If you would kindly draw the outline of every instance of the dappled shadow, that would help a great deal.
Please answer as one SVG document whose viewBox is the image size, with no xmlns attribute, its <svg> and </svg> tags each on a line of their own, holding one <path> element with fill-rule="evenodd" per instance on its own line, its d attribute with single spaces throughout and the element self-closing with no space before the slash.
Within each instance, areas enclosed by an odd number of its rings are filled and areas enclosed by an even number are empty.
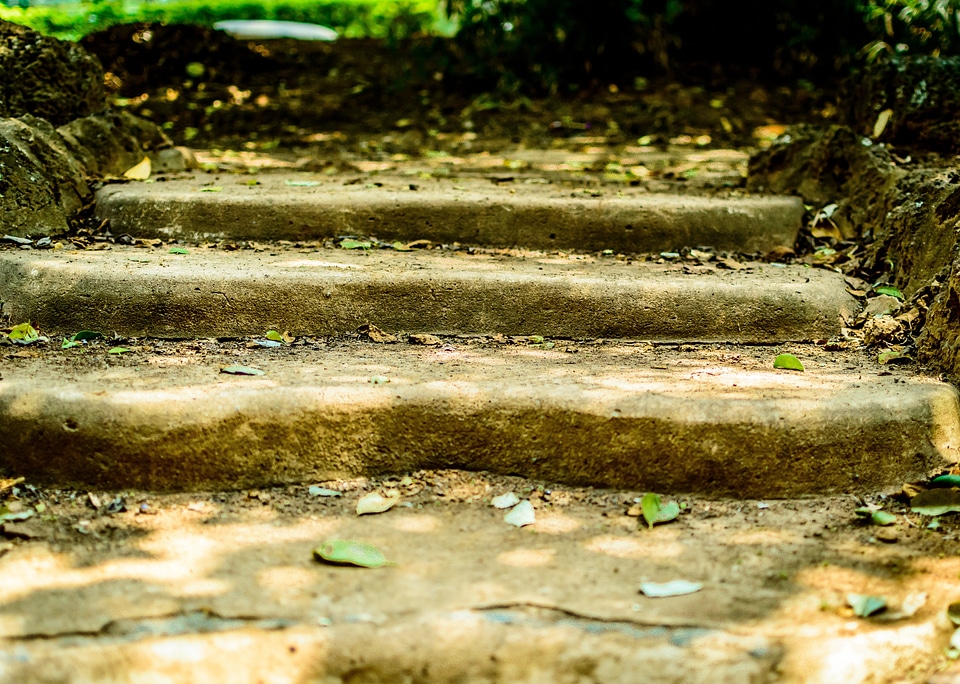
<svg viewBox="0 0 960 684">
<path fill-rule="evenodd" d="M 125 549 L 102 549 L 85 537 L 56 550 L 38 542 L 20 545 L 0 560 L 0 625 L 7 644 L 0 652 L 0 671 L 15 673 L 93 672 L 105 662 L 128 675 L 153 669 L 179 673 L 190 666 L 214 676 L 241 666 L 303 682 L 367 671 L 387 680 L 405 673 L 423 681 L 446 681 L 439 673 L 485 673 L 522 682 L 529 658 L 540 657 L 543 668 L 569 666 L 560 653 L 578 649 L 579 662 L 598 662 L 632 653 L 643 662 L 702 660 L 717 668 L 752 665 L 771 672 L 785 646 L 781 668 L 805 667 L 811 681 L 856 681 L 866 672 L 891 671 L 901 657 L 918 663 L 938 650 L 933 616 L 948 599 L 960 561 L 931 556 L 955 551 L 956 542 L 903 532 L 900 546 L 877 545 L 871 529 L 852 524 L 851 505 L 843 498 L 769 502 L 685 499 L 690 511 L 675 523 L 646 530 L 622 511 L 640 492 L 610 492 L 546 486 L 538 501 L 538 522 L 530 528 L 512 529 L 484 500 L 508 487 L 522 492 L 527 481 L 455 472 L 416 474 L 404 488 L 403 505 L 382 515 L 357 518 L 352 510 L 362 489 L 323 503 L 301 491 L 275 490 L 261 501 L 239 494 L 154 496 L 156 516 L 127 514 L 93 521 L 134 531 Z M 929 593 L 928 605 L 914 618 L 895 623 L 852 622 L 843 608 L 847 592 L 883 595 L 895 602 L 919 590 Z M 398 565 L 375 570 L 325 565 L 312 561 L 311 550 L 330 537 L 360 539 L 376 546 Z M 700 593 L 668 599 L 648 599 L 636 593 L 639 582 L 682 578 L 704 584 Z M 528 646 L 511 651 L 512 634 Z"/>
</svg>

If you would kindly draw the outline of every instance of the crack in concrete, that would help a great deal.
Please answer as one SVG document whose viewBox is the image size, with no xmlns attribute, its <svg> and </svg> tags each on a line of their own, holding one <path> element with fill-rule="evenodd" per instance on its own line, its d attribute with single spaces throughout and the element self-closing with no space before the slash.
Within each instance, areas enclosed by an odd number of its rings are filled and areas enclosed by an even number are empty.
<svg viewBox="0 0 960 684">
<path fill-rule="evenodd" d="M 640 620 L 618 617 L 611 617 L 592 615 L 552 604 L 540 603 L 533 601 L 523 601 L 521 602 L 508 602 L 500 604 L 492 604 L 474 607 L 470 610 L 484 613 L 501 611 L 505 612 L 531 609 L 553 614 L 553 620 L 543 619 L 544 624 L 551 623 L 556 624 L 562 620 L 571 620 L 578 621 L 584 624 L 611 625 L 622 625 L 634 629 L 642 628 L 664 630 L 664 634 L 670 630 L 691 630 L 711 633 L 724 630 L 720 625 L 705 623 L 692 623 L 680 622 L 672 624 L 662 620 Z"/>
<path fill-rule="evenodd" d="M 3 640 L 10 642 L 24 642 L 38 640 L 81 640 L 106 638 L 118 641 L 133 641 L 154 636 L 175 636 L 185 634 L 196 634 L 227 631 L 244 627 L 252 627 L 269 630 L 285 629 L 298 624 L 296 621 L 279 618 L 265 618 L 258 616 L 240 616 L 224 617 L 208 610 L 182 611 L 161 616 L 110 620 L 95 630 L 81 630 L 51 633 L 38 632 L 5 637 Z"/>
</svg>

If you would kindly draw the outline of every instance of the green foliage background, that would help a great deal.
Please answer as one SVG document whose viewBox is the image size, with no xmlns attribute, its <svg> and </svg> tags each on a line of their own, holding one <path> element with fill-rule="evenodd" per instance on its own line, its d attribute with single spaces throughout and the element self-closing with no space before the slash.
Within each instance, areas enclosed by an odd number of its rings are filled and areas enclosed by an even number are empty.
<svg viewBox="0 0 960 684">
<path fill-rule="evenodd" d="M 901 54 L 960 54 L 960 0 L 835 0 L 829 3 L 806 0 L 505 0 L 383 0 L 89 0 L 78 4 L 21 8 L 0 7 L 0 18 L 29 25 L 47 34 L 72 39 L 113 24 L 149 21 L 210 25 L 222 19 L 274 19 L 313 22 L 333 27 L 346 37 L 398 38 L 456 33 L 456 59 L 465 81 L 507 92 L 524 90 L 560 92 L 587 84 L 613 84 L 654 69 L 669 71 L 677 64 L 702 63 L 759 65 L 785 75 L 804 76 L 820 71 L 841 71 L 858 59 L 874 60 Z"/>
<path fill-rule="evenodd" d="M 436 0 L 209 0 L 205 2 L 193 0 L 91 0 L 73 4 L 36 6 L 24 8 L 0 6 L 0 18 L 29 26 L 45 34 L 68 40 L 75 40 L 89 33 L 117 24 L 151 21 L 208 25 L 227 19 L 268 19 L 316 23 L 337 29 L 344 37 L 404 38 L 415 33 L 449 31 L 449 24 L 438 9 Z"/>
</svg>

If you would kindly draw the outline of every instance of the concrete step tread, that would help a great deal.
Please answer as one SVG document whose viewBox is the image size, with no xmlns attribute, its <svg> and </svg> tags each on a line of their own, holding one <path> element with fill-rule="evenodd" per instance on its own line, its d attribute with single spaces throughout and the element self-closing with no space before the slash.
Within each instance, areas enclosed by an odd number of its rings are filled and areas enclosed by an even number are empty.
<svg viewBox="0 0 960 684">
<path fill-rule="evenodd" d="M 588 256 L 536 255 L 526 258 L 436 250 L 403 253 L 390 250 L 297 249 L 278 245 L 270 252 L 191 248 L 186 255 L 122 246 L 100 251 L 0 251 L 0 280 L 5 309 L 16 319 L 33 320 L 52 330 L 102 329 L 126 334 L 171 337 L 254 335 L 274 326 L 298 334 L 343 335 L 368 322 L 387 330 L 458 333 L 535 334 L 568 337 L 607 337 L 679 340 L 767 342 L 829 338 L 858 308 L 839 274 L 809 267 L 748 263 L 739 271 L 715 266 L 600 259 Z"/>
<path fill-rule="evenodd" d="M 828 352 L 814 345 L 791 345 L 808 370 L 802 373 L 772 369 L 776 347 L 599 345 L 558 342 L 551 348 L 455 338 L 442 347 L 320 342 L 274 349 L 248 349 L 243 342 L 127 342 L 133 353 L 119 357 L 107 355 L 106 345 L 17 359 L 6 368 L 0 388 L 0 439 L 6 446 L 0 467 L 50 481 L 161 488 L 250 486 L 428 467 L 477 468 L 581 484 L 654 487 L 666 490 L 775 496 L 891 486 L 959 459 L 958 393 L 951 385 L 904 370 L 878 366 L 871 354 Z M 222 366 L 248 364 L 266 372 L 259 378 L 221 374 Z"/>
<path fill-rule="evenodd" d="M 933 669 L 950 635 L 939 616 L 953 597 L 955 539 L 901 524 L 898 545 L 878 545 L 875 528 L 856 524 L 851 496 L 778 501 L 678 499 L 688 507 L 677 521 L 649 530 L 626 512 L 643 490 L 596 491 L 478 473 L 420 471 L 407 478 L 323 482 L 344 494 L 340 499 L 312 496 L 305 486 L 254 492 L 166 495 L 137 491 L 97 493 L 101 509 L 90 508 L 86 493 L 44 489 L 47 522 L 31 520 L 16 529 L 33 534 L 0 558 L 0 674 L 6 681 L 101 681 L 104 670 L 127 682 L 161 674 L 173 681 L 296 681 L 301 682 L 362 681 L 501 682 L 635 682 L 639 671 L 655 671 L 664 682 L 865 682 Z M 323 565 L 312 560 L 312 550 L 328 539 L 353 539 L 374 545 L 398 565 L 373 570 Z M 894 605 L 922 591 L 927 601 L 915 616 L 891 622 L 855 620 L 844 607 L 847 592 L 885 596 Z M 510 490 L 534 503 L 537 523 L 521 529 L 510 527 L 488 501 Z M 402 503 L 382 515 L 357 517 L 354 510 L 361 495 L 379 488 L 398 488 Z M 701 592 L 673 598 L 646 598 L 637 591 L 641 582 L 680 580 L 702 584 Z M 107 511 L 116 496 L 121 496 L 127 512 Z M 902 571 L 921 563 L 924 572 Z"/>
<path fill-rule="evenodd" d="M 709 195 L 652 193 L 643 188 L 584 188 L 555 183 L 500 184 L 477 178 L 413 178 L 401 176 L 341 177 L 283 171 L 256 175 L 185 173 L 158 182 L 107 185 L 96 194 L 97 218 L 109 220 L 113 234 L 198 240 L 305 240 L 346 235 L 375 236 L 386 241 L 428 239 L 436 242 L 535 248 L 611 249 L 623 252 L 655 252 L 699 246 L 753 253 L 794 244 L 804 210 L 799 197 L 749 195 L 718 197 Z"/>
</svg>

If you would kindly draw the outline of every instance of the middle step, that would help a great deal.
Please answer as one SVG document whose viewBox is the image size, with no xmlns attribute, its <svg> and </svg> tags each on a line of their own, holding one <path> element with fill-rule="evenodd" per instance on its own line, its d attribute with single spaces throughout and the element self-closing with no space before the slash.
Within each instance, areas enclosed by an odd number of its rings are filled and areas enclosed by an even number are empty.
<svg viewBox="0 0 960 684">
<path fill-rule="evenodd" d="M 267 329 L 287 330 L 296 335 L 334 335 L 352 332 L 365 323 L 390 331 L 478 334 L 537 335 L 566 338 L 618 338 L 672 341 L 720 341 L 763 343 L 830 338 L 858 308 L 839 274 L 809 267 L 748 263 L 738 270 L 677 263 L 627 262 L 578 256 L 520 257 L 442 252 L 350 251 L 331 249 L 226 252 L 208 248 L 190 248 L 186 255 L 159 250 L 116 246 L 104 251 L 21 251 L 0 253 L 0 294 L 14 322 L 33 321 L 45 331 L 69 333 L 86 328 L 130 336 L 170 337 L 235 337 L 263 334 Z"/>
</svg>

